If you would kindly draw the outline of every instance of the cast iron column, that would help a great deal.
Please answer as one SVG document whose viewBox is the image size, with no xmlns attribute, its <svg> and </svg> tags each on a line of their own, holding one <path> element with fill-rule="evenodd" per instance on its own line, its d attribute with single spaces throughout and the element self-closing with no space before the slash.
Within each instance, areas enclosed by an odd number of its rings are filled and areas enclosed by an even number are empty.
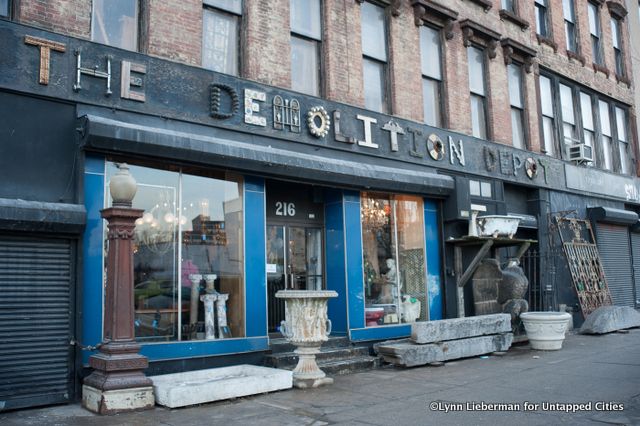
<svg viewBox="0 0 640 426">
<path fill-rule="evenodd" d="M 143 215 L 143 210 L 133 209 L 131 202 L 136 190 L 135 180 L 130 176 L 126 165 L 119 165 L 120 170 L 111 180 L 110 189 L 113 200 L 113 207 L 101 210 L 102 217 L 108 221 L 108 253 L 106 269 L 107 280 L 105 290 L 104 332 L 102 345 L 98 353 L 89 357 L 89 364 L 95 370 L 84 380 L 83 393 L 83 405 L 90 410 L 102 414 L 113 414 L 119 412 L 151 408 L 154 404 L 151 380 L 146 377 L 143 371 L 148 367 L 148 359 L 138 353 L 140 346 L 135 340 L 134 320 L 133 263 L 133 244 L 135 220 Z"/>
</svg>

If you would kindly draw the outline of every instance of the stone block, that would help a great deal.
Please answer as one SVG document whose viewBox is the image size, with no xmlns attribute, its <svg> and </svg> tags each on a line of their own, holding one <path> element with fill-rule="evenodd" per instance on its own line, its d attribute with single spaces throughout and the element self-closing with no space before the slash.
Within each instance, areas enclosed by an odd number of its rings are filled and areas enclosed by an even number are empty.
<svg viewBox="0 0 640 426">
<path fill-rule="evenodd" d="M 123 412 L 148 409 L 154 406 L 153 387 L 147 387 L 131 388 L 105 391 L 97 389 L 91 386 L 83 385 L 82 390 L 82 405 L 88 410 L 98 414 L 109 415 Z"/>
<path fill-rule="evenodd" d="M 383 345 L 378 347 L 379 354 L 383 356 L 384 360 L 393 364 L 407 367 L 411 367 L 450 360 L 475 356 L 495 352 L 500 352 L 507 351 L 511 345 L 513 340 L 513 333 L 505 333 L 496 335 L 475 337 L 465 339 L 429 344 L 416 344 L 411 342 Z"/>
<path fill-rule="evenodd" d="M 492 314 L 470 317 L 460 318 L 423 322 L 419 322 L 412 324 L 411 340 L 416 343 L 423 344 L 453 340 L 493 334 L 511 332 L 511 318 L 509 314 Z"/>
<path fill-rule="evenodd" d="M 240 365 L 229 367 L 217 368 L 148 377 L 153 381 L 157 404 L 172 408 L 198 404 L 286 389 L 292 388 L 292 372 L 283 370 L 251 365 Z"/>
<path fill-rule="evenodd" d="M 626 306 L 602 306 L 594 311 L 587 317 L 580 330 L 580 334 L 602 334 L 624 329 L 635 327 L 640 327 L 640 314 L 633 308 Z"/>
</svg>

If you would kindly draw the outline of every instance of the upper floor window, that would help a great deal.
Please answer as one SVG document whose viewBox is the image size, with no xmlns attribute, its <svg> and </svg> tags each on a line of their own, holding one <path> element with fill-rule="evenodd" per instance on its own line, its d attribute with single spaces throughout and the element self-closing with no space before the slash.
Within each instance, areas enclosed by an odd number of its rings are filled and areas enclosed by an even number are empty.
<svg viewBox="0 0 640 426">
<path fill-rule="evenodd" d="M 242 0 L 204 0 L 205 7 L 203 17 L 202 67 L 215 71 L 233 75 L 239 75 L 239 32 L 242 9 Z"/>
<path fill-rule="evenodd" d="M 469 83 L 470 91 L 472 129 L 473 136 L 485 139 L 487 138 L 487 117 L 486 110 L 487 108 L 485 76 L 485 57 L 484 50 L 474 46 L 467 47 Z"/>
<path fill-rule="evenodd" d="M 604 65 L 601 42 L 601 31 L 599 10 L 599 6 L 593 3 L 588 2 L 588 16 L 590 33 L 592 52 L 593 58 L 593 62 L 598 65 Z"/>
<path fill-rule="evenodd" d="M 540 101 L 542 116 L 542 131 L 544 151 L 548 154 L 546 155 L 555 156 L 556 138 L 555 128 L 556 126 L 555 120 L 556 115 L 554 111 L 554 105 L 552 91 L 552 83 L 550 79 L 540 74 L 539 80 L 540 92 Z"/>
<path fill-rule="evenodd" d="M 2 18 L 6 18 L 10 17 L 10 0 L 0 0 L 0 17 Z"/>
<path fill-rule="evenodd" d="M 389 112 L 387 90 L 387 65 L 388 59 L 386 42 L 387 38 L 387 27 L 385 9 L 368 2 L 364 2 L 361 7 L 362 44 L 363 54 L 363 75 L 365 108 L 384 113 Z"/>
<path fill-rule="evenodd" d="M 563 0 L 563 10 L 565 30 L 566 45 L 566 49 L 571 52 L 577 53 L 578 49 L 578 42 L 576 28 L 576 20 L 574 4 L 574 0 Z"/>
<path fill-rule="evenodd" d="M 93 6 L 91 27 L 92 41 L 105 44 L 112 46 L 134 51 L 138 49 L 138 34 L 139 12 L 139 5 L 137 0 L 93 0 Z"/>
<path fill-rule="evenodd" d="M 501 0 L 501 7 L 502 9 L 515 14 L 516 13 L 515 6 L 515 0 Z"/>
<path fill-rule="evenodd" d="M 522 66 L 516 63 L 512 63 L 507 66 L 508 73 L 509 95 L 510 99 L 511 111 L 512 139 L 512 143 L 514 147 L 522 149 L 526 148 L 525 114 L 523 88 L 523 75 Z"/>
<path fill-rule="evenodd" d="M 591 148 L 584 150 L 592 157 L 592 161 L 583 160 L 583 164 L 595 166 L 618 173 L 629 174 L 631 167 L 631 157 L 627 124 L 629 112 L 627 108 L 586 89 L 553 76 L 539 75 L 542 118 L 542 129 L 545 148 L 548 154 L 552 152 L 556 135 L 565 141 L 561 145 L 560 157 L 567 159 L 569 145 L 583 144 Z"/>
<path fill-rule="evenodd" d="M 440 31 L 434 29 L 426 26 L 420 26 L 420 41 L 422 80 L 423 92 L 424 120 L 426 124 L 437 127 L 442 127 L 442 78 L 441 55 L 441 42 Z"/>
<path fill-rule="evenodd" d="M 291 79 L 292 89 L 304 93 L 315 96 L 319 96 L 321 91 L 320 76 L 320 53 L 322 37 L 321 18 L 321 0 L 290 0 L 291 51 Z"/>
<path fill-rule="evenodd" d="M 622 42 L 621 21 L 615 18 L 611 18 L 612 41 L 614 50 L 615 64 L 615 70 L 617 75 L 622 76 L 625 74 L 624 57 L 622 47 Z"/>
<path fill-rule="evenodd" d="M 617 106 L 615 107 L 616 123 L 616 130 L 617 140 L 620 162 L 620 172 L 624 174 L 629 174 L 630 170 L 630 153 L 629 140 L 627 134 L 628 112 L 624 109 Z"/>
<path fill-rule="evenodd" d="M 535 0 L 535 4 L 536 28 L 537 34 L 543 37 L 550 37 L 549 19 L 548 0 Z"/>
</svg>

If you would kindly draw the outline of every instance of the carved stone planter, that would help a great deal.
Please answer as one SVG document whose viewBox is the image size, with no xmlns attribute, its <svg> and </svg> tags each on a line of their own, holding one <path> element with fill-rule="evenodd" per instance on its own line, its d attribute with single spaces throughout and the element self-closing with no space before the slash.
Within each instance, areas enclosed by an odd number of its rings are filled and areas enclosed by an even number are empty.
<svg viewBox="0 0 640 426">
<path fill-rule="evenodd" d="M 568 312 L 525 312 L 519 316 L 524 324 L 527 336 L 533 349 L 540 350 L 560 350 L 565 337 L 565 332 L 571 316 Z"/>
<path fill-rule="evenodd" d="M 328 335 L 331 331 L 331 323 L 327 316 L 327 303 L 329 298 L 337 297 L 337 293 L 333 291 L 289 290 L 283 290 L 276 293 L 276 297 L 285 300 L 285 320 L 281 324 L 281 332 L 288 341 L 298 348 L 294 351 L 299 357 L 299 361 L 293 372 L 293 386 L 300 388 L 310 388 L 333 383 L 333 379 L 328 377 L 317 365 L 315 357 L 320 350 L 321 344 L 328 340 Z"/>
</svg>

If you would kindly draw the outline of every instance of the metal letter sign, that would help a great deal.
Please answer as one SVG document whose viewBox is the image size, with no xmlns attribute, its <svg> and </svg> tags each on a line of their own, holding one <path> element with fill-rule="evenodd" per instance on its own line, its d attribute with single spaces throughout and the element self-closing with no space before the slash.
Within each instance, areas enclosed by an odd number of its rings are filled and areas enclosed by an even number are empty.
<svg viewBox="0 0 640 426">
<path fill-rule="evenodd" d="M 274 128 L 278 130 L 284 130 L 285 126 L 289 126 L 291 132 L 300 133 L 300 103 L 295 99 L 287 99 L 283 101 L 283 97 L 276 95 L 273 101 L 273 112 Z"/>
<path fill-rule="evenodd" d="M 98 70 L 98 66 L 94 66 L 94 68 L 83 68 L 81 65 L 81 51 L 76 49 L 75 54 L 77 58 L 76 71 L 76 82 L 73 88 L 76 92 L 80 91 L 82 89 L 81 84 L 81 75 L 84 74 L 95 77 L 99 78 L 103 78 L 107 80 L 107 85 L 105 95 L 109 97 L 112 93 L 111 88 L 111 58 L 106 55 L 107 70 L 106 72 Z"/>
<path fill-rule="evenodd" d="M 39 84 L 48 85 L 49 81 L 50 51 L 52 50 L 63 53 L 67 50 L 65 44 L 31 36 L 25 36 L 25 44 L 39 46 L 40 50 Z"/>
</svg>

